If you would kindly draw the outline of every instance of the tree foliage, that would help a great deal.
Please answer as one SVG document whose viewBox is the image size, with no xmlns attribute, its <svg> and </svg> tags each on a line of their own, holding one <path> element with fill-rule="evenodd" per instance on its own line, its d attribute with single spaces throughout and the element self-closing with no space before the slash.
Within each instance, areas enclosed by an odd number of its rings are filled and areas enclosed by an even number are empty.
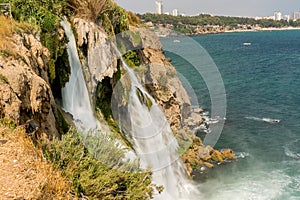
<svg viewBox="0 0 300 200">
<path fill-rule="evenodd" d="M 54 163 L 57 169 L 61 170 L 63 175 L 70 181 L 73 190 L 76 194 L 78 196 L 84 195 L 92 199 L 112 199 L 131 199 L 148 199 L 152 197 L 153 189 L 154 186 L 151 182 L 151 172 L 147 171 L 129 171 L 120 170 L 120 168 L 111 168 L 109 162 L 115 163 L 122 158 L 122 152 L 115 145 L 115 140 L 111 138 L 112 139 L 107 140 L 104 135 L 89 135 L 82 139 L 76 130 L 72 129 L 69 133 L 63 136 L 62 140 L 56 140 L 51 143 L 47 142 L 43 147 L 46 158 Z M 91 148 L 86 148 L 87 146 Z"/>
<path fill-rule="evenodd" d="M 258 25 L 263 28 L 273 27 L 277 28 L 287 26 L 300 26 L 300 21 L 293 22 L 295 21 L 289 21 L 283 20 L 277 21 L 270 19 L 263 19 L 257 20 L 253 18 L 238 17 L 220 16 L 214 16 L 206 14 L 201 14 L 197 16 L 180 16 L 164 15 L 166 14 L 161 15 L 146 13 L 148 14 L 138 15 L 140 18 L 146 22 L 152 22 L 155 24 L 171 24 L 174 28 L 183 29 L 183 25 L 202 26 L 212 25 L 225 27 L 235 28 L 239 25 L 246 24 L 250 26 L 254 26 Z"/>
</svg>

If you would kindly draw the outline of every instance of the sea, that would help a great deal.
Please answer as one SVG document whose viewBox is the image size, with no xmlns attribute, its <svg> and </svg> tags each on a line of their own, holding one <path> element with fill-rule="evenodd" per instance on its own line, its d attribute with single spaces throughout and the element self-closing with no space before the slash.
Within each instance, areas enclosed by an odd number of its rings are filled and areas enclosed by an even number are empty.
<svg viewBox="0 0 300 200">
<path fill-rule="evenodd" d="M 170 37 L 160 39 L 164 47 L 171 44 L 177 46 L 177 50 L 194 55 L 185 60 L 178 52 L 165 51 L 166 57 L 170 58 L 188 92 L 196 96 L 192 103 L 203 108 L 207 111 L 211 112 L 212 99 L 210 90 L 206 80 L 198 71 L 206 69 L 195 67 L 193 63 L 201 63 L 209 67 L 216 66 L 224 84 L 226 99 L 226 119 L 220 137 L 214 147 L 220 150 L 230 148 L 236 153 L 238 159 L 218 166 L 204 174 L 195 175 L 194 179 L 199 185 L 201 193 L 201 199 L 212 200 L 300 200 L 300 194 L 300 30 L 291 30 L 287 31 L 253 32 L 212 34 L 188 37 L 199 49 L 206 58 L 196 55 L 197 48 L 191 48 L 192 45 L 185 41 L 185 37 Z M 204 133 L 196 133 L 201 137 L 205 137 Z"/>
</svg>

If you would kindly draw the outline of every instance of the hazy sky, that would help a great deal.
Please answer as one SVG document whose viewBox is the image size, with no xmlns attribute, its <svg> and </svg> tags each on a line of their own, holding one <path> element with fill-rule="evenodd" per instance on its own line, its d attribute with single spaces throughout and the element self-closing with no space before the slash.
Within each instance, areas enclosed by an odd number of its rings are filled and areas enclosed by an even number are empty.
<svg viewBox="0 0 300 200">
<path fill-rule="evenodd" d="M 188 15 L 197 15 L 200 13 L 208 13 L 218 15 L 248 16 L 266 16 L 273 15 L 274 11 L 281 11 L 283 15 L 287 14 L 291 15 L 292 11 L 300 11 L 300 0 L 163 0 L 163 6 L 164 12 L 169 12 L 171 13 L 174 8 L 178 9 L 181 13 L 183 12 Z M 128 10 L 138 13 L 155 12 L 155 0 L 115 0 L 119 5 Z"/>
</svg>

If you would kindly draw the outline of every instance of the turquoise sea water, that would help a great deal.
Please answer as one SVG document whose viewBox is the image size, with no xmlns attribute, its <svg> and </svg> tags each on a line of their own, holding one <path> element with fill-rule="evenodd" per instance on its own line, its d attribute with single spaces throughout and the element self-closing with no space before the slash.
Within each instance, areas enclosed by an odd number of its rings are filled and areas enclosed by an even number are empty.
<svg viewBox="0 0 300 200">
<path fill-rule="evenodd" d="M 231 33 L 191 37 L 204 48 L 213 59 L 221 74 L 225 85 L 227 101 L 227 119 L 222 134 L 215 147 L 216 149 L 231 148 L 240 156 L 238 160 L 214 169 L 201 178 L 195 178 L 201 183 L 199 187 L 205 199 L 226 199 L 252 200 L 270 199 L 279 200 L 283 199 L 293 200 L 300 199 L 300 63 L 300 31 L 275 31 L 271 32 Z M 170 52 L 166 52 L 166 56 L 172 58 L 172 63 L 180 74 L 187 79 L 198 97 L 199 104 L 210 111 L 210 96 L 203 80 L 190 64 Z M 174 42 L 174 38 L 181 41 L 181 37 L 162 39 L 163 44 Z M 182 51 L 190 51 L 189 47 L 177 41 Z M 267 123 L 269 119 L 279 119 L 280 123 Z M 250 42 L 251 46 L 244 46 L 243 42 Z"/>
</svg>

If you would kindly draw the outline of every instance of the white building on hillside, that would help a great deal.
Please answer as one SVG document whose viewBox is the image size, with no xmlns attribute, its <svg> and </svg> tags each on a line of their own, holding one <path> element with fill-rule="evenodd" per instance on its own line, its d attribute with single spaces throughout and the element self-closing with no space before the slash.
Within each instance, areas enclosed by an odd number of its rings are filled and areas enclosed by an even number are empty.
<svg viewBox="0 0 300 200">
<path fill-rule="evenodd" d="M 280 21 L 282 19 L 282 15 L 281 12 L 276 11 L 275 13 L 274 11 L 274 18 L 275 20 Z"/>
<path fill-rule="evenodd" d="M 163 2 L 161 1 L 157 1 L 155 2 L 156 6 L 156 14 L 163 14 Z"/>
<path fill-rule="evenodd" d="M 285 21 L 290 21 L 290 15 L 284 15 L 282 19 L 287 20 Z"/>
<path fill-rule="evenodd" d="M 299 19 L 300 19 L 300 12 L 293 12 L 292 15 L 292 20 L 295 21 Z"/>
<path fill-rule="evenodd" d="M 177 9 L 173 9 L 172 14 L 174 16 L 178 16 L 178 10 Z"/>
</svg>

